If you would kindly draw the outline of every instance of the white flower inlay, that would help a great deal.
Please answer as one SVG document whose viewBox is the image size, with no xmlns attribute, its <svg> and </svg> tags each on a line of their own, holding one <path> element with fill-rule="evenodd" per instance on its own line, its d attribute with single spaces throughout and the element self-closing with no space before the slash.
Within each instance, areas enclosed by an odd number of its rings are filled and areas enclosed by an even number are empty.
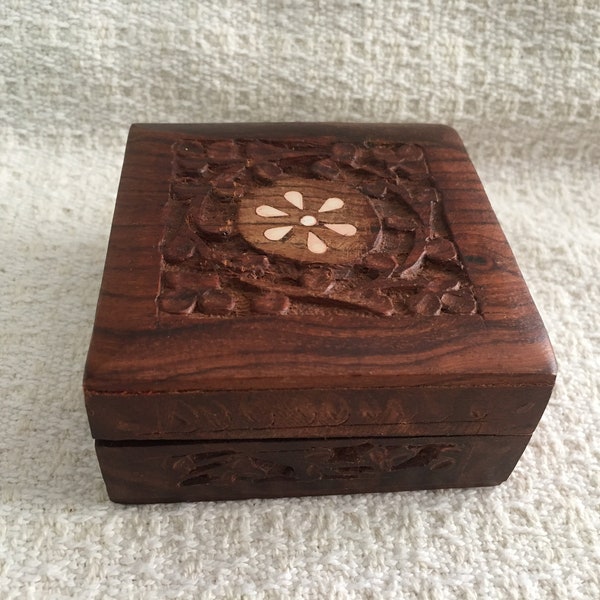
<svg viewBox="0 0 600 600">
<path fill-rule="evenodd" d="M 317 212 L 317 217 L 313 214 L 305 214 L 300 217 L 298 224 L 307 227 L 319 226 L 318 214 L 340 210 L 344 205 L 344 201 L 336 197 L 331 197 L 325 200 Z M 272 242 L 281 240 L 292 231 L 295 224 L 266 228 L 263 233 L 264 237 Z M 310 230 L 307 235 L 306 245 L 309 251 L 316 254 L 324 254 L 328 248 L 327 243 Z M 354 225 L 347 223 L 320 223 L 326 228 L 342 236 L 353 236 L 357 233 L 357 229 Z M 269 205 L 261 205 L 256 208 L 256 214 L 261 217 L 269 219 L 273 218 L 290 217 L 289 213 Z M 298 209 L 304 212 L 304 202 L 302 192 L 291 190 L 284 194 L 285 200 Z"/>
<path fill-rule="evenodd" d="M 284 198 L 299 209 L 303 211 L 303 197 L 301 193 L 296 191 L 289 191 L 284 194 Z"/>
</svg>

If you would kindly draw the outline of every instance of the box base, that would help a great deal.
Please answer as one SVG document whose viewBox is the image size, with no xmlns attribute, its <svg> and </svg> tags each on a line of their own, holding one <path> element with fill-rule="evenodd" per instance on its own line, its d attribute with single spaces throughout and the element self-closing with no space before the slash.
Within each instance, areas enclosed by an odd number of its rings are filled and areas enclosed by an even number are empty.
<svg viewBox="0 0 600 600">
<path fill-rule="evenodd" d="M 96 450 L 110 499 L 120 503 L 146 503 L 223 500 L 400 491 L 424 489 L 489 486 L 498 484 L 508 478 L 530 439 L 528 435 L 510 436 L 363 437 L 359 438 L 177 442 L 122 442 L 96 441 Z"/>
</svg>

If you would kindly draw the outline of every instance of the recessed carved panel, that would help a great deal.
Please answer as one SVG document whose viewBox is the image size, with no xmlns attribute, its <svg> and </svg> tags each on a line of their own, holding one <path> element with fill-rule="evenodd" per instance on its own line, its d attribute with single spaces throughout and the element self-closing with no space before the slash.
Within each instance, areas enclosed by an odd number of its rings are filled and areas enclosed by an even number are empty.
<svg viewBox="0 0 600 600">
<path fill-rule="evenodd" d="M 165 233 L 161 245 L 163 261 L 158 306 L 161 314 L 186 314 L 195 317 L 233 317 L 248 314 L 305 314 L 358 313 L 390 317 L 403 314 L 437 315 L 477 313 L 477 302 L 445 220 L 441 198 L 431 178 L 423 150 L 417 145 L 384 142 L 346 143 L 313 139 L 285 141 L 253 140 L 181 140 L 173 146 L 173 168 L 169 199 L 165 207 Z"/>
<path fill-rule="evenodd" d="M 172 466 L 178 476 L 180 486 L 215 485 L 231 485 L 237 482 L 250 482 L 254 484 L 277 481 L 301 481 L 370 479 L 408 469 L 418 469 L 428 471 L 449 469 L 454 466 L 463 446 L 457 444 L 416 444 L 410 441 L 391 444 L 368 442 L 325 442 L 312 446 L 308 444 L 303 448 L 256 451 L 250 454 L 229 448 L 222 451 L 197 453 L 175 458 Z"/>
</svg>

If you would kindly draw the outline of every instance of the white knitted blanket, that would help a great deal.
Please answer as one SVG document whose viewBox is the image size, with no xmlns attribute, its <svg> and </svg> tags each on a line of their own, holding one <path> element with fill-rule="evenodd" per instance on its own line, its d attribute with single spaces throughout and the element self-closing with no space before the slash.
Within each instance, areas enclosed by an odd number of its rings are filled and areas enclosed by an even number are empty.
<svg viewBox="0 0 600 600">
<path fill-rule="evenodd" d="M 0 598 L 146 598 L 237 598 L 600 599 L 600 395 L 599 391 L 600 289 L 600 9 L 596 0 L 484 0 L 234 1 L 3 0 L 0 13 Z M 498 488 L 201 504 L 125 507 L 108 502 L 93 450 L 81 393 L 82 370 L 92 325 L 127 128 L 134 121 L 234 121 L 238 120 L 424 121 L 453 124 L 463 136 L 554 342 L 560 373 L 555 394 L 513 477 Z"/>
</svg>

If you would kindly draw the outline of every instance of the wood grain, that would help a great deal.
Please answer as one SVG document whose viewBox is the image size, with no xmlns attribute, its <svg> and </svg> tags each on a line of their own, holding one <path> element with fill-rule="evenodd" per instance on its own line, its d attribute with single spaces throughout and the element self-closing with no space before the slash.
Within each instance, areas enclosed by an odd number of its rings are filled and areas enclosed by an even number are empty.
<svg viewBox="0 0 600 600">
<path fill-rule="evenodd" d="M 555 369 L 554 358 L 542 324 L 507 243 L 460 140 L 452 130 L 435 126 L 368 126 L 274 124 L 227 126 L 133 126 L 128 144 L 85 379 L 86 391 L 93 392 L 169 392 L 222 389 L 295 389 L 349 387 L 397 387 L 427 384 L 496 384 L 500 382 L 552 386 Z M 418 145 L 426 155 L 431 177 L 444 205 L 445 218 L 465 272 L 473 286 L 478 308 L 476 315 L 445 314 L 443 319 L 420 314 L 399 314 L 392 320 L 366 314 L 349 314 L 333 306 L 327 316 L 307 310 L 278 319 L 262 314 L 246 315 L 243 319 L 199 321 L 186 314 L 159 317 L 156 299 L 161 289 L 163 214 L 170 197 L 172 145 L 183 137 L 223 138 L 233 130 L 236 137 L 263 139 L 311 139 L 357 143 L 366 139 Z M 432 297 L 415 298 L 415 304 L 426 310 L 432 303 Z M 282 286 L 274 291 L 283 295 L 290 290 Z M 306 278 L 319 276 L 306 273 Z"/>
</svg>

